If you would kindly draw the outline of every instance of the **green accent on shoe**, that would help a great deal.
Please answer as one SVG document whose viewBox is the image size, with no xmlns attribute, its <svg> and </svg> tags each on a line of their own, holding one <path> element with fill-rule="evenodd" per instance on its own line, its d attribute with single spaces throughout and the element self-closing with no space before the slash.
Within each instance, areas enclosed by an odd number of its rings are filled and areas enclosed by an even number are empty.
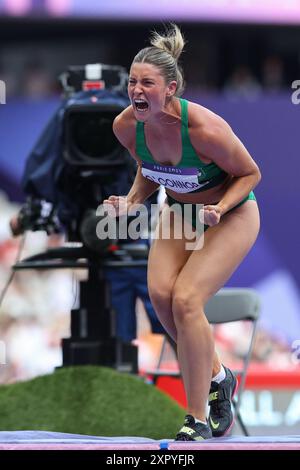
<svg viewBox="0 0 300 470">
<path fill-rule="evenodd" d="M 210 416 L 209 420 L 211 425 L 214 430 L 218 429 L 220 425 L 219 421 L 218 423 L 214 423 L 214 422 Z"/>
<path fill-rule="evenodd" d="M 218 399 L 218 391 L 214 392 L 209 394 L 209 399 L 208 397 L 209 402 L 213 401 Z"/>
</svg>

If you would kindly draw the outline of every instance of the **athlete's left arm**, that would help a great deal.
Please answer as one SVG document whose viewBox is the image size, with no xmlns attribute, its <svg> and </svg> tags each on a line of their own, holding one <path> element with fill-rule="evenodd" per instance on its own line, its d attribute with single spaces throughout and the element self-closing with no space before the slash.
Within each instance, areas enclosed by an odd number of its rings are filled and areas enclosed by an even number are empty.
<svg viewBox="0 0 300 470">
<path fill-rule="evenodd" d="M 222 118 L 217 118 L 215 123 L 209 127 L 199 129 L 199 142 L 198 149 L 200 152 L 233 177 L 224 196 L 218 205 L 221 215 L 226 213 L 244 199 L 249 193 L 259 182 L 261 178 L 260 170 L 245 147 L 226 122 Z"/>
</svg>

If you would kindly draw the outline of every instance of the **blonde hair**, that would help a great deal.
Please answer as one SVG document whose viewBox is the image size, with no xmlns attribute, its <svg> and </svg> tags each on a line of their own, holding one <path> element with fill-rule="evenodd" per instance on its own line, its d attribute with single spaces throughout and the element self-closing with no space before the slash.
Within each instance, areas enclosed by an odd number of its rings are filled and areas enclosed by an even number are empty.
<svg viewBox="0 0 300 470">
<path fill-rule="evenodd" d="M 180 96 L 184 90 L 184 81 L 182 69 L 178 64 L 178 60 L 183 50 L 185 43 L 184 38 L 179 28 L 176 24 L 172 23 L 166 29 L 164 36 L 153 30 L 150 40 L 151 46 L 140 50 L 133 60 L 133 63 L 146 63 L 154 65 L 159 69 L 167 84 L 174 80 L 177 82 L 176 96 Z"/>
</svg>

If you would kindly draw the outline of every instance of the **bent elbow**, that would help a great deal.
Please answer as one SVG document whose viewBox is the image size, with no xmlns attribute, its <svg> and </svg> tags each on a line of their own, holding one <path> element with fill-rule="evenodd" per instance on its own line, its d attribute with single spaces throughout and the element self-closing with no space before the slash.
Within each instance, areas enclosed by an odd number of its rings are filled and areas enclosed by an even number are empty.
<svg viewBox="0 0 300 470">
<path fill-rule="evenodd" d="M 257 170 L 252 175 L 253 188 L 251 189 L 254 189 L 259 183 L 262 177 L 260 170 L 257 167 Z"/>
<path fill-rule="evenodd" d="M 258 167 L 256 175 L 256 181 L 257 179 L 256 184 L 257 184 L 261 181 L 262 177 L 262 175 L 260 170 Z"/>
</svg>

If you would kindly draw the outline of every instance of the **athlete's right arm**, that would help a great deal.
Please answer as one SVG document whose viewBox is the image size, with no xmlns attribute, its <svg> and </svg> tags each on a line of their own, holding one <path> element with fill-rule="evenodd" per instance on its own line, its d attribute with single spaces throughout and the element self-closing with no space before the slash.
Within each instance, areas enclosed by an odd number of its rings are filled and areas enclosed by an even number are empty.
<svg viewBox="0 0 300 470">
<path fill-rule="evenodd" d="M 113 131 L 119 141 L 129 152 L 136 161 L 138 166 L 137 172 L 132 186 L 127 196 L 111 196 L 106 200 L 104 200 L 104 204 L 113 206 L 117 214 L 115 215 L 120 215 L 141 204 L 159 188 L 159 185 L 149 180 L 142 175 L 141 168 L 142 163 L 135 150 L 135 120 L 130 106 L 124 110 L 121 114 L 116 117 L 113 124 Z"/>
</svg>

